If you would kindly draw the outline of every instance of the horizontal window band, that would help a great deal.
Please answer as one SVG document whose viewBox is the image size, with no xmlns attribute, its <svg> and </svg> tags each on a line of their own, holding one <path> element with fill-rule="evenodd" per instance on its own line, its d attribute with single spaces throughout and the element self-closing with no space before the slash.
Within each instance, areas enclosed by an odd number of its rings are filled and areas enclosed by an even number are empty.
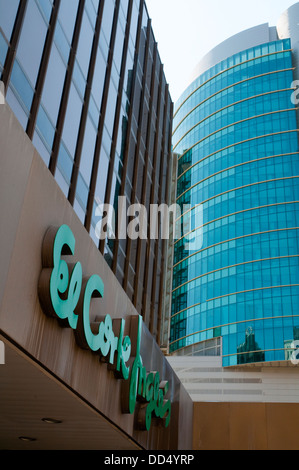
<svg viewBox="0 0 299 470">
<path fill-rule="evenodd" d="M 209 198 L 195 205 L 182 214 L 176 220 L 176 222 L 184 216 L 184 215 L 193 210 L 197 207 L 211 200 L 221 196 L 228 193 L 249 187 L 258 185 L 272 182 L 276 181 L 280 181 L 294 179 L 298 178 L 299 176 L 289 176 L 291 177 L 286 177 L 267 180 L 266 180 L 259 182 L 252 183 L 242 186 L 225 191 Z"/>
<path fill-rule="evenodd" d="M 244 144 L 244 143 L 269 137 L 292 133 L 298 133 L 299 129 L 288 129 L 290 130 L 286 130 L 268 134 L 260 135 L 262 136 L 257 136 L 237 142 L 234 143 L 217 150 L 217 151 L 213 152 L 195 163 L 198 163 L 205 160 L 210 157 L 230 148 L 240 145 Z M 188 149 L 179 157 L 178 161 L 179 161 L 192 149 L 198 145 L 201 141 L 197 142 L 193 146 Z M 297 111 L 296 107 L 294 110 Z"/>
<path fill-rule="evenodd" d="M 255 120 L 262 117 L 276 115 L 274 114 L 287 113 L 297 111 L 297 108 L 293 107 L 295 108 L 290 108 L 282 110 L 275 111 L 258 115 L 253 116 L 233 123 L 218 129 L 215 131 L 205 136 L 205 137 L 198 141 L 189 148 L 188 149 L 181 157 L 179 157 L 178 161 L 180 161 L 183 155 L 192 149 L 196 146 L 208 139 L 214 135 L 232 127 L 236 126 L 236 125 Z"/>
<path fill-rule="evenodd" d="M 206 328 L 202 330 L 197 331 L 188 335 L 186 335 L 169 343 L 171 345 L 175 344 L 176 343 L 181 340 L 186 339 L 198 334 L 204 333 L 212 329 L 217 328 L 222 328 L 249 322 L 253 323 L 254 322 L 259 321 L 288 318 L 299 318 L 299 315 L 287 315 L 283 316 L 279 315 L 281 316 L 267 317 L 262 317 L 254 319 L 246 319 L 230 323 L 215 326 L 215 327 Z"/>
<path fill-rule="evenodd" d="M 294 204 L 298 204 L 299 202 L 299 201 L 290 201 L 286 202 L 282 202 L 273 204 L 258 206 L 240 211 L 234 212 L 212 220 L 194 229 L 187 233 L 177 240 L 174 241 L 174 245 L 175 245 L 185 238 L 187 236 L 203 227 L 205 227 L 208 225 L 221 220 L 235 215 L 244 213 L 265 208 L 283 205 Z M 185 214 L 189 212 L 193 210 L 193 207 L 190 211 L 187 211 L 183 214 Z M 201 204 L 194 206 L 195 209 L 197 207 Z M 281 229 L 274 229 L 274 231 L 279 230 Z M 248 234 L 249 236 L 253 234 Z"/>
<path fill-rule="evenodd" d="M 228 108 L 233 107 L 241 103 L 246 103 L 244 102 L 249 101 L 260 97 L 284 92 L 293 90 L 293 88 L 288 88 L 286 89 L 282 89 L 268 92 L 256 95 L 237 101 L 217 110 L 200 121 L 199 121 L 188 130 L 179 140 L 174 146 L 174 151 L 176 150 L 175 149 L 180 143 L 190 132 L 198 127 L 206 121 L 213 116 L 214 116 Z M 233 125 L 237 124 L 243 121 L 238 121 L 235 123 L 230 124 Z M 270 113 L 266 113 L 264 114 L 268 114 Z M 248 118 L 246 119 L 250 119 L 252 118 Z"/>
<path fill-rule="evenodd" d="M 255 263 L 264 261 L 268 261 L 282 259 L 299 258 L 299 255 L 290 255 L 286 256 L 272 257 L 262 259 L 252 260 L 228 266 L 214 270 L 211 271 L 200 275 L 190 280 L 189 280 L 172 290 L 172 294 L 173 293 L 179 289 L 201 278 L 221 271 L 239 266 L 242 266 Z"/>
<path fill-rule="evenodd" d="M 289 228 L 285 228 L 275 229 L 267 231 L 257 232 L 249 234 L 244 235 L 230 239 L 225 240 L 209 246 L 198 251 L 192 254 L 176 263 L 173 267 L 173 269 L 183 262 L 202 252 L 214 247 L 233 241 L 238 240 L 245 238 L 253 237 L 259 235 L 270 233 L 275 233 L 285 231 L 299 230 L 299 227 L 293 227 Z M 196 229 L 195 230 L 195 231 L 199 229 L 200 227 Z"/>
<path fill-rule="evenodd" d="M 188 112 L 185 117 L 181 120 L 173 131 L 172 135 L 174 135 L 177 130 L 187 117 L 203 104 L 224 91 L 239 85 L 261 77 L 277 74 L 289 71 L 294 71 L 296 67 L 291 67 L 293 68 L 289 68 L 278 70 L 273 71 L 262 74 L 256 75 L 252 77 L 233 83 L 233 84 L 223 88 L 219 90 L 203 100 Z M 290 90 L 294 89 L 295 88 L 290 88 Z M 272 92 L 267 92 L 270 93 Z M 260 95 L 255 95 L 258 96 Z"/>
<path fill-rule="evenodd" d="M 238 356 L 243 356 L 246 354 L 251 354 L 269 352 L 275 352 L 290 351 L 294 349 L 287 347 L 283 348 L 278 348 L 274 349 L 270 348 L 251 351 L 237 352 L 229 354 L 223 355 L 220 357 L 224 358 L 228 358 Z M 251 390 L 246 392 L 246 390 L 242 390 L 241 394 L 262 394 L 262 391 L 256 390 Z M 182 351 L 191 346 L 202 343 L 200 342 L 196 342 L 177 349 L 172 353 Z M 223 392 L 220 390 L 212 390 L 214 391 L 208 390 L 209 396 L 211 393 L 220 394 Z M 244 367 L 247 363 L 241 363 L 239 364 L 235 364 L 231 367 Z M 205 393 L 205 390 L 200 390 L 196 391 L 192 390 L 192 394 Z M 224 389 L 224 393 L 226 394 L 239 393 L 234 390 L 225 391 Z M 266 361 L 256 361 L 255 364 L 260 364 L 264 362 L 269 362 L 265 360 Z M 216 346 L 207 349 L 215 349 L 218 347 Z M 224 366 L 224 368 L 230 367 L 232 366 Z M 206 348 L 201 351 L 206 351 Z M 192 381 L 192 383 L 198 383 L 193 381 Z M 203 340 L 204 342 L 209 340 Z M 184 382 L 184 379 L 180 379 Z M 170 343 L 173 344 L 175 343 Z M 253 382 L 248 382 L 251 383 Z"/>
<path fill-rule="evenodd" d="M 215 173 L 210 175 L 203 179 L 199 181 L 186 190 L 178 196 L 177 195 L 177 200 L 185 194 L 190 190 L 198 185 L 211 178 L 225 172 L 238 167 L 265 160 L 273 158 L 283 157 L 295 155 L 299 155 L 299 152 L 292 152 L 292 153 L 276 155 L 263 157 L 239 163 L 230 167 L 225 168 Z M 185 173 L 191 170 L 188 169 Z"/>
<path fill-rule="evenodd" d="M 253 289 L 246 290 L 233 292 L 233 293 L 226 294 L 209 299 L 208 299 L 204 302 L 200 302 L 189 306 L 171 315 L 171 319 L 192 308 L 198 307 L 198 306 L 209 302 L 227 297 L 234 295 L 243 294 L 254 292 L 261 290 L 265 290 L 281 288 L 294 287 L 299 287 L 299 284 L 289 284 L 285 285 L 273 286 L 264 287 L 260 287 Z"/>
<path fill-rule="evenodd" d="M 218 151 L 215 153 L 211 154 L 208 156 L 196 162 L 189 167 L 182 173 L 177 177 L 177 181 L 179 181 L 183 176 L 200 163 L 209 158 L 217 153 L 218 153 Z M 262 157 L 252 160 L 250 160 L 244 163 L 248 163 L 265 158 L 271 158 L 288 155 L 299 155 L 299 152 L 289 152 L 291 153 L 286 153 L 282 154 L 272 155 L 264 157 Z M 285 133 L 291 132 L 295 132 L 293 130 L 291 131 L 286 131 Z M 219 151 L 219 152 L 220 153 L 222 150 Z M 209 177 L 205 178 L 206 179 Z"/>
<path fill-rule="evenodd" d="M 264 208 L 288 204 L 295 204 L 299 203 L 299 201 L 288 201 L 286 202 L 282 202 L 271 204 L 259 206 L 254 207 L 231 213 L 217 218 L 203 224 L 203 227 L 209 224 L 223 219 L 234 215 Z M 199 203 L 194 206 L 190 209 L 188 210 L 177 219 L 176 218 L 176 222 L 183 216 L 190 212 L 202 204 L 203 203 Z"/>
<path fill-rule="evenodd" d="M 285 50 L 279 51 L 267 54 L 250 59 L 247 60 L 234 65 L 223 70 L 219 72 L 212 77 L 207 80 L 190 93 L 184 100 L 176 111 L 175 110 L 174 117 L 175 117 L 181 108 L 191 96 L 213 79 L 227 72 L 228 71 L 245 64 L 251 62 L 267 57 L 273 56 L 279 54 L 283 54 L 288 53 L 294 51 L 291 49 L 287 49 Z"/>
<path fill-rule="evenodd" d="M 237 352 L 229 354 L 224 355 L 221 357 L 226 358 L 228 358 L 236 356 L 242 356 L 250 354 L 254 354 L 263 352 L 263 353 L 267 352 L 284 351 L 293 351 L 294 349 L 287 346 L 283 348 L 270 348 L 257 350 L 249 351 Z M 259 361 L 262 362 L 269 362 L 265 360 L 266 361 Z M 239 364 L 241 366 L 245 364 Z"/>
</svg>

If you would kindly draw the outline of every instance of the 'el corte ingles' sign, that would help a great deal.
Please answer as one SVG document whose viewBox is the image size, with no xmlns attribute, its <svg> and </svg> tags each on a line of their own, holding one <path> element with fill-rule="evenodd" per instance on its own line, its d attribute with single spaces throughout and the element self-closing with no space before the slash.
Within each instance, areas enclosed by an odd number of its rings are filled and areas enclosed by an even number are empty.
<svg viewBox="0 0 299 470">
<path fill-rule="evenodd" d="M 68 326 L 74 330 L 76 341 L 79 346 L 100 355 L 103 360 L 108 364 L 109 369 L 113 370 L 116 377 L 123 380 L 123 387 L 121 401 L 123 413 L 134 413 L 137 401 L 144 404 L 138 417 L 139 426 L 145 430 L 150 430 L 152 418 L 161 419 L 166 428 L 169 424 L 171 413 L 171 401 L 166 398 L 169 387 L 169 383 L 160 379 L 159 372 L 146 372 L 140 352 L 142 331 L 142 319 L 139 315 L 130 318 L 131 322 L 136 322 L 136 344 L 132 344 L 131 338 L 125 335 L 125 319 L 112 320 L 109 314 L 101 321 L 90 322 L 90 307 L 92 299 L 97 297 L 104 298 L 104 283 L 98 275 L 92 275 L 87 281 L 83 277 L 82 266 L 80 262 L 74 264 L 68 263 L 62 257 L 75 255 L 75 238 L 70 228 L 66 225 L 62 225 L 59 229 L 51 227 L 46 233 L 43 244 L 42 257 L 43 268 L 39 280 L 39 297 L 44 312 L 47 316 L 56 317 L 63 326 Z M 134 357 L 131 357 L 132 346 L 134 346 Z"/>
</svg>

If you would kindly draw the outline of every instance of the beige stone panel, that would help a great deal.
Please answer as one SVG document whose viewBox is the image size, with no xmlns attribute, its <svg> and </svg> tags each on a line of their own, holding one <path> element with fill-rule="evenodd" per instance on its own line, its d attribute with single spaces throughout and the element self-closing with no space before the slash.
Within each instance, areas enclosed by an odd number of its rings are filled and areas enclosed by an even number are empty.
<svg viewBox="0 0 299 470">
<path fill-rule="evenodd" d="M 14 244 L 17 231 L 29 174 L 33 157 L 34 149 L 29 139 L 7 105 L 3 104 L 0 107 L 0 222 L 0 238 L 1 242 L 0 253 L 0 306 L 5 286 L 7 273 L 12 254 Z"/>
</svg>

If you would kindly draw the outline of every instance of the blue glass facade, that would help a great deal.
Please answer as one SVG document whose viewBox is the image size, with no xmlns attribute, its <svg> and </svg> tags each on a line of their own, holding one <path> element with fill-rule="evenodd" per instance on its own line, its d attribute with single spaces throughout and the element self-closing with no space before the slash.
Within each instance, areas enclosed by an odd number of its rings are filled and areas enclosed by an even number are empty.
<svg viewBox="0 0 299 470">
<path fill-rule="evenodd" d="M 175 242 L 174 255 L 170 353 L 177 352 L 190 345 L 221 337 L 222 345 L 223 367 L 252 362 L 286 360 L 290 341 L 299 339 L 298 233 L 299 229 L 299 155 L 296 110 L 291 100 L 293 73 L 291 39 L 284 39 L 254 47 L 232 56 L 206 71 L 189 86 L 176 104 L 173 131 L 174 152 L 178 155 L 177 200 L 183 214 L 187 203 L 191 208 L 191 214 L 201 204 L 203 209 L 203 227 L 192 227 L 194 237 L 204 234 L 201 250 L 187 251 L 184 237 Z"/>
</svg>

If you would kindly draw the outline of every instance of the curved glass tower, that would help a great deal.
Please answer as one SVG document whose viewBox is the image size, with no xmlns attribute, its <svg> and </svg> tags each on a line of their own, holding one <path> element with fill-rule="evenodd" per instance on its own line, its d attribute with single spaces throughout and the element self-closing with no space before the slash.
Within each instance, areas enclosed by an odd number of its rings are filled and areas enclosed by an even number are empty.
<svg viewBox="0 0 299 470">
<path fill-rule="evenodd" d="M 170 353 L 192 355 L 222 354 L 224 367 L 254 362 L 281 361 L 289 358 L 295 341 L 299 339 L 299 278 L 298 261 L 299 207 L 299 161 L 298 130 L 294 92 L 294 54 L 291 38 L 279 36 L 276 29 L 263 25 L 240 34 L 219 46 L 199 65 L 197 77 L 186 90 L 176 104 L 173 133 L 174 152 L 178 155 L 177 200 L 183 214 L 189 204 L 191 218 L 199 206 L 203 208 L 203 227 L 192 226 L 192 236 L 202 237 L 203 243 L 195 250 L 186 249 L 186 238 L 176 239 L 174 253 Z"/>
</svg>

